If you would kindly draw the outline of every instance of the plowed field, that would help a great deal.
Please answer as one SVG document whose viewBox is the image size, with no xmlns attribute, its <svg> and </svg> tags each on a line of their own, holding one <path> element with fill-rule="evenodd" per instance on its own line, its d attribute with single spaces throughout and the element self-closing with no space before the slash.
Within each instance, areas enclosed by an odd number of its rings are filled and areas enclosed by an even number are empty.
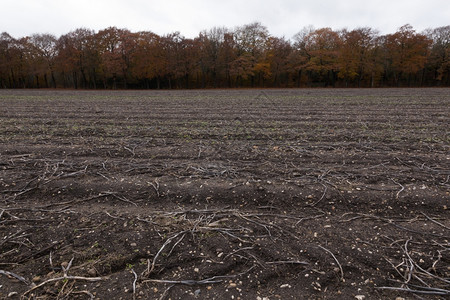
<svg viewBox="0 0 450 300">
<path fill-rule="evenodd" d="M 49 299 L 395 299 L 445 299 L 450 292 L 450 89 L 293 89 L 286 90 L 119 91 L 0 90 L 0 298 Z"/>
</svg>

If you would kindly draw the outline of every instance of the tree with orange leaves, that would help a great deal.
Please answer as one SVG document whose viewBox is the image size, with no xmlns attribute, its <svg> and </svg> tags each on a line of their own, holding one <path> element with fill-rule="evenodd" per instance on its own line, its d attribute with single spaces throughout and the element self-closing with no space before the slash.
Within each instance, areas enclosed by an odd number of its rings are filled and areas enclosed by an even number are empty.
<svg viewBox="0 0 450 300">
<path fill-rule="evenodd" d="M 311 71 L 312 76 L 315 76 L 318 81 L 323 82 L 326 86 L 330 85 L 334 86 L 339 68 L 338 57 L 342 42 L 338 34 L 330 28 L 322 28 L 313 31 L 306 35 L 302 44 L 303 52 L 308 56 L 305 64 L 306 70 Z"/>
<path fill-rule="evenodd" d="M 259 22 L 255 22 L 237 28 L 234 33 L 234 37 L 237 54 L 237 58 L 230 64 L 231 69 L 230 73 L 235 75 L 237 85 L 241 85 L 245 81 L 250 80 L 250 85 L 254 87 L 255 81 L 255 76 L 260 75 L 265 76 L 265 74 L 260 74 L 269 72 L 268 64 L 263 60 L 265 59 L 264 55 L 269 35 L 268 29 Z"/>
<path fill-rule="evenodd" d="M 137 32 L 111 27 L 96 32 L 82 27 L 57 38 L 47 34 L 36 34 L 18 39 L 13 38 L 6 33 L 0 34 L 0 87 L 11 88 L 69 87 L 78 88 L 121 88 L 136 87 L 140 88 L 243 87 L 345 86 L 366 87 L 403 85 L 416 86 L 450 85 L 450 26 L 445 26 L 418 33 L 409 25 L 402 26 L 396 33 L 380 36 L 371 28 L 358 28 L 350 31 L 344 30 L 334 31 L 329 28 L 315 29 L 311 27 L 304 28 L 291 40 L 270 35 L 268 29 L 260 23 L 254 22 L 231 30 L 221 27 L 203 31 L 194 39 L 186 38 L 178 32 L 160 36 L 149 31 Z"/>
<path fill-rule="evenodd" d="M 163 51 L 160 42 L 160 38 L 157 34 L 150 32 L 138 32 L 136 35 L 136 48 L 131 57 L 131 74 L 137 79 L 143 81 L 145 88 L 150 88 L 151 81 L 156 79 L 156 87 L 160 89 L 160 79 L 164 74 L 166 68 L 165 65 L 166 63 Z"/>
<path fill-rule="evenodd" d="M 362 82 L 365 77 L 370 78 L 371 85 L 376 72 L 379 73 L 380 69 L 376 62 L 375 55 L 376 40 L 378 36 L 376 31 L 370 28 L 366 27 L 356 29 L 348 32 L 345 29 L 342 33 L 342 45 L 339 51 L 339 72 L 338 77 L 344 79 L 345 85 L 346 87 L 351 82 L 356 81 L 358 87 L 360 87 Z"/>
<path fill-rule="evenodd" d="M 431 40 L 426 37 L 425 35 L 416 33 L 411 25 L 407 24 L 399 28 L 399 29 L 396 33 L 387 35 L 385 38 L 385 47 L 388 71 L 392 73 L 396 85 L 399 86 L 402 79 L 406 78 L 408 85 L 412 85 L 413 76 L 417 75 L 418 72 L 423 69 L 428 56 Z"/>
<path fill-rule="evenodd" d="M 109 28 L 99 31 L 96 36 L 98 40 L 99 52 L 101 59 L 105 78 L 112 78 L 112 87 L 113 89 L 117 88 L 117 83 L 118 79 L 122 79 L 123 87 L 127 88 L 128 77 L 130 68 L 130 58 L 135 50 L 136 48 L 136 40 L 134 35 L 128 29 L 119 29 L 115 27 L 109 27 Z"/>
</svg>

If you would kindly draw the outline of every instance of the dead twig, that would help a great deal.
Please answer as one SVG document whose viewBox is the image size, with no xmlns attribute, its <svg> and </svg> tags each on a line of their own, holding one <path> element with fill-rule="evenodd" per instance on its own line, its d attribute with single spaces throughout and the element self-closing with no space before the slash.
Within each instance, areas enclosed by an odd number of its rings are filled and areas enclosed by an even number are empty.
<svg viewBox="0 0 450 300">
<path fill-rule="evenodd" d="M 208 284 L 219 283 L 223 281 L 222 279 L 219 280 L 214 277 L 213 277 L 205 279 L 201 280 L 166 280 L 150 279 L 142 281 L 142 283 L 152 282 L 155 283 L 178 284 L 189 285 L 197 285 Z"/>
<path fill-rule="evenodd" d="M 342 218 L 347 215 L 351 214 L 355 214 L 358 216 L 349 219 L 347 220 L 339 221 L 342 222 L 349 222 L 357 219 L 364 218 L 372 218 L 386 223 L 403 230 L 414 233 L 422 235 L 427 235 L 442 238 L 450 238 L 450 236 L 447 236 L 443 234 L 437 234 L 429 232 L 423 232 L 405 227 L 397 224 L 396 221 L 399 222 L 404 222 L 404 220 L 395 220 L 391 219 L 368 214 L 356 213 L 346 213 L 341 216 L 341 218 Z M 410 222 L 412 220 L 406 220 Z"/>
<path fill-rule="evenodd" d="M 169 252 L 167 256 L 170 256 L 173 251 L 178 244 L 183 240 L 186 235 L 187 234 L 183 234 L 180 239 L 176 242 L 174 244 Z"/>
<path fill-rule="evenodd" d="M 322 214 L 308 217 L 304 217 L 300 219 L 300 220 L 295 223 L 295 226 L 299 226 L 297 225 L 304 221 L 313 219 L 317 219 L 325 216 L 325 213 Z"/>
<path fill-rule="evenodd" d="M 427 219 L 436 224 L 446 229 L 450 230 L 450 227 L 447 226 L 433 219 L 424 213 L 422 211 L 421 214 L 427 218 Z"/>
<path fill-rule="evenodd" d="M 310 206 L 314 207 L 315 206 L 324 199 L 325 196 L 327 191 L 327 187 L 326 185 L 322 183 L 322 184 L 324 188 L 323 194 L 322 195 L 320 199 L 310 205 Z"/>
<path fill-rule="evenodd" d="M 450 284 L 450 280 L 437 276 L 431 273 L 424 269 L 412 259 L 408 250 L 408 243 L 413 239 L 411 238 L 405 242 L 404 248 L 404 252 L 411 264 L 411 272 L 416 268 L 425 274 L 430 277 L 446 283 L 449 284 Z"/>
<path fill-rule="evenodd" d="M 147 274 L 144 275 L 149 276 L 153 271 L 154 270 L 157 259 L 167 245 L 173 240 L 179 236 L 188 232 L 188 230 L 183 231 L 179 232 L 166 240 L 157 253 L 153 259 L 150 268 L 147 269 Z"/>
<path fill-rule="evenodd" d="M 134 270 L 135 269 L 131 269 L 132 272 L 134 276 L 135 277 L 132 285 L 133 291 L 133 299 L 135 299 L 136 293 L 136 283 L 138 279 L 138 276 Z"/>
<path fill-rule="evenodd" d="M 119 200 L 124 202 L 129 203 L 135 206 L 137 206 L 137 204 L 129 200 L 122 196 L 118 196 L 117 194 L 113 192 L 105 191 L 106 192 L 102 192 L 102 194 L 109 195 L 110 195 Z"/>
<path fill-rule="evenodd" d="M 123 148 L 131 153 L 134 158 L 135 154 L 135 150 L 137 147 L 138 146 L 130 147 L 132 148 L 125 146 Z"/>
<path fill-rule="evenodd" d="M 0 270 L 0 274 L 7 275 L 5 276 L 10 276 L 15 278 L 27 285 L 29 285 L 29 282 L 23 277 L 14 273 L 8 271 Z"/>
<path fill-rule="evenodd" d="M 107 215 L 112 218 L 117 219 L 125 220 L 124 219 L 124 218 L 111 215 L 111 214 L 106 211 L 104 211 L 106 215 Z"/>
<path fill-rule="evenodd" d="M 400 198 L 399 197 L 399 195 L 405 188 L 403 185 L 395 181 L 394 179 L 390 178 L 389 178 L 390 180 L 401 187 L 401 188 L 396 194 L 396 199 Z"/>
<path fill-rule="evenodd" d="M 384 286 L 380 287 L 375 287 L 378 289 L 383 289 L 390 290 L 407 292 L 420 294 L 437 295 L 450 295 L 450 290 L 441 289 L 433 288 L 427 288 L 427 290 L 414 290 L 409 288 L 391 287 L 387 286 Z"/>
<path fill-rule="evenodd" d="M 104 178 L 108 181 L 112 180 L 105 175 L 99 172 L 96 173 L 96 174 Z"/>
<path fill-rule="evenodd" d="M 340 270 L 341 276 L 341 280 L 344 281 L 344 274 L 343 269 L 341 265 L 334 254 L 329 250 L 320 245 L 318 245 L 318 247 L 327 252 L 331 255 L 337 264 Z"/>
<path fill-rule="evenodd" d="M 229 257 L 241 251 L 247 250 L 251 250 L 255 248 L 252 246 L 250 247 L 248 247 L 240 248 L 231 252 L 225 256 L 223 260 L 225 260 Z"/>
<path fill-rule="evenodd" d="M 52 203 L 43 206 L 37 207 L 35 208 L 38 209 L 44 209 L 49 207 L 54 206 L 68 205 L 69 208 L 72 204 L 75 204 L 85 202 L 96 199 L 108 196 L 110 194 L 100 193 L 97 195 L 82 199 L 78 199 L 64 202 Z"/>
<path fill-rule="evenodd" d="M 403 285 L 400 287 L 396 287 L 386 286 L 378 287 L 379 289 L 383 289 L 407 292 L 416 294 L 439 295 L 450 295 L 450 290 L 432 286 L 432 282 L 426 281 L 431 279 L 444 282 L 447 287 L 450 283 L 450 279 L 437 276 L 422 268 L 411 256 L 414 251 L 410 251 L 408 248 L 409 243 L 413 240 L 410 237 L 401 247 L 404 254 L 401 263 L 396 266 L 388 260 L 396 271 L 402 277 L 404 281 L 398 281 Z M 422 285 L 413 284 L 410 280 L 414 279 L 421 283 Z M 435 269 L 435 264 L 440 260 L 440 256 L 437 261 L 433 264 L 432 269 Z M 404 268 L 404 275 L 399 271 L 403 271 Z"/>
<path fill-rule="evenodd" d="M 266 264 L 274 265 L 289 264 L 294 264 L 309 265 L 309 263 L 304 261 L 273 261 L 271 262 L 266 262 Z"/>
<path fill-rule="evenodd" d="M 32 228 L 23 229 L 25 230 L 20 230 L 8 236 L 3 238 L 3 241 L 0 242 L 0 246 L 1 246 L 6 243 L 16 238 L 22 238 L 26 236 L 28 236 L 31 234 L 27 234 L 25 235 L 24 233 L 29 230 L 34 229 L 34 227 L 30 227 Z"/>
<path fill-rule="evenodd" d="M 95 298 L 93 294 L 86 290 L 81 290 L 83 291 L 73 291 L 70 293 L 75 294 L 85 294 L 89 296 L 91 300 L 94 300 Z"/>
<path fill-rule="evenodd" d="M 75 280 L 90 281 L 92 282 L 104 280 L 106 278 L 98 277 L 90 277 L 74 276 L 70 276 L 64 275 L 64 276 L 52 278 L 45 281 L 37 285 L 26 291 L 23 295 L 24 296 L 35 290 L 49 283 L 50 283 L 63 280 Z"/>
<path fill-rule="evenodd" d="M 163 300 L 168 293 L 170 289 L 171 289 L 176 285 L 172 284 L 174 285 L 171 285 L 166 289 L 165 290 L 160 297 L 159 300 Z"/>
<path fill-rule="evenodd" d="M 166 280 L 150 279 L 142 281 L 142 283 L 150 282 L 159 283 L 179 284 L 192 286 L 193 285 L 199 285 L 208 284 L 219 283 L 223 281 L 225 279 L 235 278 L 240 276 L 246 274 L 252 270 L 255 266 L 250 267 L 247 271 L 237 274 L 233 275 L 225 275 L 215 276 L 208 278 L 200 280 Z"/>
<path fill-rule="evenodd" d="M 52 249 L 56 247 L 60 244 L 63 243 L 63 240 L 59 241 L 54 241 L 53 243 L 46 247 L 25 257 L 21 260 L 20 259 L 19 263 L 22 263 L 26 261 L 31 258 L 35 258 L 47 252 L 47 251 L 51 251 Z"/>
<path fill-rule="evenodd" d="M 73 289 L 74 282 L 73 281 L 67 292 L 65 292 L 66 287 L 69 285 L 69 281 L 67 280 L 68 281 L 63 281 L 63 285 L 62 286 L 59 290 L 59 292 L 57 298 L 58 299 L 59 299 L 64 296 L 67 297 L 72 293 Z"/>
<path fill-rule="evenodd" d="M 240 241 L 241 242 L 246 243 L 250 243 L 250 241 L 243 239 L 231 233 L 230 231 L 240 231 L 240 229 L 219 228 L 201 227 L 200 227 L 199 230 L 199 232 L 204 231 L 214 231 L 219 232 L 222 234 L 227 235 Z"/>
<path fill-rule="evenodd" d="M 159 184 L 157 180 L 155 180 L 155 183 L 149 182 L 148 182 L 154 189 L 158 197 L 160 197 L 159 186 Z"/>
<path fill-rule="evenodd" d="M 65 277 L 66 275 L 67 277 L 67 273 L 70 268 L 72 265 L 72 263 L 74 259 L 74 257 L 72 257 L 72 258 L 69 262 L 67 266 L 68 267 L 61 266 Z"/>
<path fill-rule="evenodd" d="M 50 267 L 53 271 L 54 269 L 52 258 L 52 251 L 50 251 L 49 258 Z"/>
</svg>

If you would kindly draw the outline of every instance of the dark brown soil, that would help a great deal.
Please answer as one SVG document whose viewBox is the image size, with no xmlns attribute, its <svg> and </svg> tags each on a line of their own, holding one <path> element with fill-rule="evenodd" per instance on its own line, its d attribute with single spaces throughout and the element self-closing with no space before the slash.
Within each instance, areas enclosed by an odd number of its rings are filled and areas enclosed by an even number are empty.
<svg viewBox="0 0 450 300">
<path fill-rule="evenodd" d="M 0 298 L 47 299 L 429 299 L 444 299 L 450 296 L 450 126 L 450 89 L 339 89 L 307 90 L 289 90 L 137 91 L 133 92 L 0 90 Z"/>
</svg>

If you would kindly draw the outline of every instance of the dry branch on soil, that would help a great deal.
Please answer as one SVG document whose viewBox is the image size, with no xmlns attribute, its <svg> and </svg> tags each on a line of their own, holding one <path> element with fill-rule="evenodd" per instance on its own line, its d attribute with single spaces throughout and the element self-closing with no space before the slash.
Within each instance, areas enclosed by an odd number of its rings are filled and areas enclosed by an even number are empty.
<svg viewBox="0 0 450 300">
<path fill-rule="evenodd" d="M 69 280 L 72 280 L 77 281 L 77 280 L 94 282 L 98 281 L 105 280 L 105 278 L 99 277 L 90 277 L 76 276 L 72 276 L 68 275 L 68 272 L 72 265 L 73 259 L 75 258 L 72 258 L 66 267 L 62 267 L 63 272 L 63 276 L 51 278 L 39 284 L 34 286 L 25 292 L 22 296 L 23 297 L 33 291 L 43 286 L 53 282 L 64 281 L 65 281 L 66 284 Z"/>
<path fill-rule="evenodd" d="M 441 276 L 436 270 L 436 264 L 440 261 L 441 256 L 434 262 L 431 268 L 424 269 L 412 256 L 412 252 L 409 248 L 409 244 L 413 241 L 411 237 L 402 245 L 401 249 L 404 256 L 401 263 L 396 265 L 389 260 L 387 260 L 395 270 L 403 279 L 403 281 L 398 281 L 401 285 L 401 287 L 386 286 L 377 287 L 378 289 L 393 290 L 412 293 L 415 294 L 440 295 L 450 295 L 450 289 L 446 288 L 450 286 L 450 279 Z M 421 254 L 416 249 L 414 252 Z"/>
<path fill-rule="evenodd" d="M 211 284 L 223 282 L 224 279 L 229 279 L 239 277 L 248 273 L 253 269 L 256 267 L 254 265 L 247 270 L 243 272 L 233 275 L 220 275 L 207 278 L 200 280 L 167 280 L 149 279 L 143 280 L 142 283 L 152 282 L 157 283 L 175 284 L 190 285 L 198 285 Z"/>
</svg>

